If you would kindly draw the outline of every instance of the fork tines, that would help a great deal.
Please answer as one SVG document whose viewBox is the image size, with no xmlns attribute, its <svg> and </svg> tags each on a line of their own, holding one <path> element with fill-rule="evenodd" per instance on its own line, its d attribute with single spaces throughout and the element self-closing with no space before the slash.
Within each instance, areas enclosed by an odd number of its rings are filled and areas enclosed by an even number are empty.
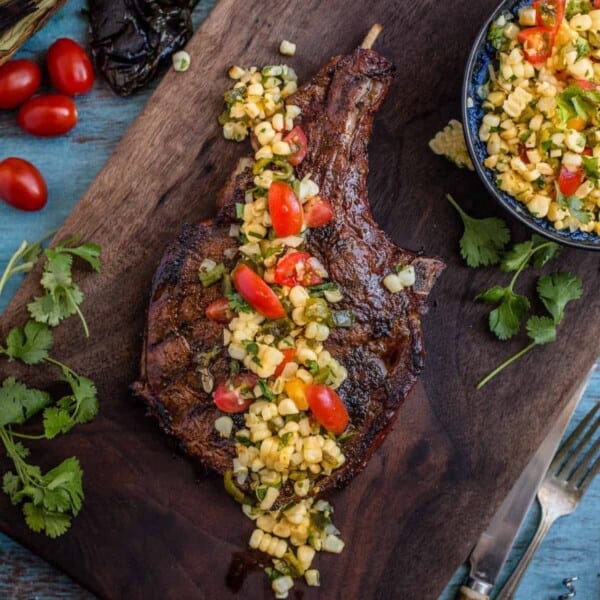
<svg viewBox="0 0 600 600">
<path fill-rule="evenodd" d="M 600 434 L 600 418 L 600 402 L 598 402 L 588 413 L 577 427 L 560 448 L 551 465 L 549 470 L 551 474 L 579 492 L 583 493 L 600 470 Z"/>
</svg>

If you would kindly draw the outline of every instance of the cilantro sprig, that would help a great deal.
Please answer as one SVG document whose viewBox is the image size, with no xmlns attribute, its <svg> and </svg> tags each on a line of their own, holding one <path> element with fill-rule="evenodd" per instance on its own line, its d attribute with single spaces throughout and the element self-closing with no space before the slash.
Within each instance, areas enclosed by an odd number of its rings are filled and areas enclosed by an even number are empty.
<svg viewBox="0 0 600 600">
<path fill-rule="evenodd" d="M 83 294 L 72 278 L 73 257 L 78 257 L 87 263 L 97 272 L 100 268 L 100 246 L 89 242 L 74 247 L 74 240 L 70 240 L 44 251 L 46 259 L 41 282 L 46 293 L 27 306 L 33 318 L 22 327 L 14 327 L 0 346 L 0 356 L 29 365 L 47 364 L 60 369 L 63 381 L 69 390 L 55 402 L 48 392 L 28 387 L 10 376 L 0 384 L 0 439 L 8 457 L 12 460 L 14 470 L 6 472 L 2 479 L 2 488 L 15 506 L 21 504 L 26 523 L 34 532 L 42 532 L 54 539 L 68 531 L 72 520 L 81 510 L 83 499 L 83 472 L 77 458 L 71 456 L 44 474 L 38 465 L 29 463 L 29 451 L 19 439 L 37 440 L 50 439 L 68 432 L 76 425 L 89 422 L 99 411 L 95 383 L 49 355 L 53 345 L 53 336 L 49 326 L 54 326 L 67 317 L 77 313 L 82 321 L 87 336 L 88 328 L 79 306 L 83 300 Z M 0 280 L 0 292 L 8 279 L 14 274 L 31 270 L 42 253 L 42 240 L 33 244 L 24 242 L 10 260 Z M 35 435 L 16 430 L 40 412 L 42 414 L 43 432 Z"/>
<path fill-rule="evenodd" d="M 479 219 L 469 216 L 458 204 L 450 194 L 446 194 L 446 198 L 459 214 L 464 226 L 464 232 L 460 242 L 461 255 L 469 267 L 490 266 L 500 262 L 502 252 L 510 239 L 510 233 L 506 224 L 502 219 L 494 217 Z"/>
<path fill-rule="evenodd" d="M 32 270 L 42 252 L 44 242 L 53 236 L 56 233 L 53 231 L 37 241 L 31 242 L 24 240 L 10 258 L 0 278 L 0 294 L 1 294 L 9 279 L 19 273 L 26 273 Z"/>
<path fill-rule="evenodd" d="M 69 240 L 44 251 L 46 258 L 41 283 L 45 291 L 44 295 L 35 298 L 27 307 L 32 318 L 39 323 L 46 323 L 52 326 L 56 326 L 64 319 L 77 313 L 82 323 L 85 335 L 89 338 L 89 329 L 85 318 L 80 308 L 83 298 L 83 293 L 80 288 L 73 280 L 72 271 L 73 257 L 78 257 L 87 263 L 96 271 L 100 271 L 100 260 L 101 248 L 96 244 L 88 242 L 75 247 L 69 245 L 73 240 Z"/>
<path fill-rule="evenodd" d="M 516 244 L 503 256 L 500 267 L 504 272 L 515 272 L 507 287 L 496 285 L 475 296 L 475 300 L 498 305 L 489 313 L 489 329 L 501 340 L 508 340 L 519 332 L 522 319 L 529 310 L 531 306 L 528 298 L 515 292 L 515 286 L 519 276 L 526 267 L 530 265 L 541 267 L 558 254 L 559 250 L 558 244 L 546 240 L 534 234 L 531 240 Z"/>
<path fill-rule="evenodd" d="M 492 371 L 478 383 L 477 389 L 480 389 L 503 370 L 521 358 L 537 346 L 546 344 L 555 341 L 557 334 L 557 326 L 562 322 L 566 308 L 569 302 L 581 298 L 583 291 L 581 278 L 565 272 L 560 272 L 540 277 L 537 283 L 537 295 L 551 316 L 531 316 L 526 323 L 526 331 L 531 342 L 521 350 L 507 359 Z"/>
</svg>

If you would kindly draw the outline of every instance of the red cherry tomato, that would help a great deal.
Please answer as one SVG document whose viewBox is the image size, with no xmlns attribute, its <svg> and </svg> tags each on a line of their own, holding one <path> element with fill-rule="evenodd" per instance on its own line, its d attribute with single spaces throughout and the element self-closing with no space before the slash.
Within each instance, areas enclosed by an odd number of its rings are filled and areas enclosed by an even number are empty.
<svg viewBox="0 0 600 600">
<path fill-rule="evenodd" d="M 44 207 L 47 201 L 47 187 L 44 179 L 39 170 L 32 163 L 20 158 L 10 157 L 0 162 L 0 198 L 16 208 L 28 211 L 37 211 Z"/>
<path fill-rule="evenodd" d="M 281 350 L 284 356 L 283 360 L 276 368 L 274 375 L 275 378 L 279 377 L 283 371 L 286 365 L 294 360 L 295 356 L 295 348 L 287 348 Z"/>
<path fill-rule="evenodd" d="M 320 227 L 328 224 L 332 219 L 334 215 L 333 208 L 330 202 L 318 196 L 314 196 L 307 201 L 304 206 L 304 217 L 306 225 L 311 228 Z"/>
<path fill-rule="evenodd" d="M 593 5 L 595 9 L 600 9 L 600 0 L 593 0 Z"/>
<path fill-rule="evenodd" d="M 0 66 L 0 109 L 12 109 L 17 107 L 30 98 L 37 90 L 41 83 L 41 71 L 38 65 L 30 60 L 21 59 L 10 61 Z"/>
<path fill-rule="evenodd" d="M 317 421 L 327 430 L 337 435 L 341 434 L 347 427 L 349 420 L 349 416 L 346 407 L 336 392 L 331 388 L 325 385 L 310 384 L 306 386 L 306 395 L 307 401 L 312 412 Z"/>
<path fill-rule="evenodd" d="M 536 21 L 539 26 L 551 29 L 557 31 L 564 18 L 565 10 L 565 0 L 535 0 L 533 6 L 536 11 Z"/>
<path fill-rule="evenodd" d="M 282 139 L 291 146 L 292 153 L 288 158 L 289 163 L 294 166 L 299 165 L 305 157 L 307 152 L 307 138 L 300 126 L 296 126 Z"/>
<path fill-rule="evenodd" d="M 17 122 L 23 130 L 35 136 L 46 137 L 60 136 L 68 132 L 76 125 L 78 118 L 77 110 L 74 102 L 70 97 L 56 94 L 48 94 L 34 97 L 21 106 L 17 116 Z"/>
<path fill-rule="evenodd" d="M 276 265 L 274 278 L 276 283 L 283 286 L 292 287 L 296 285 L 311 286 L 320 284 L 323 280 L 321 276 L 317 274 L 310 262 L 311 254 L 304 252 L 293 252 L 281 258 Z"/>
<path fill-rule="evenodd" d="M 303 218 L 302 206 L 297 198 L 292 188 L 289 184 L 275 180 L 271 185 L 268 192 L 268 203 L 269 211 L 275 233 L 278 237 L 284 237 L 299 234 L 302 228 Z"/>
<path fill-rule="evenodd" d="M 219 385 L 213 394 L 213 399 L 217 407 L 222 411 L 228 413 L 244 412 L 254 401 L 252 390 L 258 380 L 258 376 L 248 373 L 244 373 L 236 376 L 232 382 Z"/>
<path fill-rule="evenodd" d="M 74 40 L 67 38 L 60 38 L 51 45 L 47 53 L 47 64 L 50 78 L 54 87 L 63 94 L 73 96 L 87 93 L 92 89 L 94 81 L 94 73 L 92 63 L 83 48 Z"/>
<path fill-rule="evenodd" d="M 226 324 L 230 322 L 234 318 L 235 314 L 230 308 L 228 299 L 224 297 L 214 301 L 207 306 L 205 313 L 208 319 L 219 323 Z"/>
<path fill-rule="evenodd" d="M 534 65 L 539 65 L 545 62 L 547 58 L 551 55 L 552 49 L 554 43 L 555 33 L 552 29 L 543 27 L 531 27 L 520 31 L 518 35 L 518 39 L 523 45 L 523 49 L 527 60 Z"/>
<path fill-rule="evenodd" d="M 558 182 L 559 188 L 562 194 L 569 196 L 573 195 L 584 180 L 584 172 L 581 168 L 574 172 L 570 171 L 566 168 L 562 167 L 559 175 Z"/>
<path fill-rule="evenodd" d="M 257 312 L 270 319 L 278 319 L 285 317 L 285 311 L 280 301 L 275 293 L 260 276 L 246 265 L 240 264 L 234 271 L 232 275 L 233 285 L 240 294 Z"/>
</svg>

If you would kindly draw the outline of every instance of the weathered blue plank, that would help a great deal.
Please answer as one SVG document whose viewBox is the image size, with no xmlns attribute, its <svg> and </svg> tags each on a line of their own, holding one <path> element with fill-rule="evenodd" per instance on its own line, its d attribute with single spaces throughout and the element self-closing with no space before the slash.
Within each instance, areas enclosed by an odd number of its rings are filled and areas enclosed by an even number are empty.
<svg viewBox="0 0 600 600">
<path fill-rule="evenodd" d="M 0 271 L 22 239 L 36 239 L 59 227 L 101 167 L 130 123 L 138 113 L 151 93 L 151 89 L 126 100 L 115 97 L 103 82 L 99 82 L 90 94 L 77 100 L 81 123 L 66 137 L 52 140 L 31 138 L 25 135 L 14 125 L 14 113 L 0 113 L 0 159 L 10 155 L 22 156 L 36 164 L 44 174 L 49 185 L 50 199 L 47 208 L 42 212 L 30 214 L 20 212 L 0 203 Z M 556 598 L 562 590 L 561 578 L 577 575 L 581 580 L 577 583 L 578 597 L 587 600 L 600 599 L 600 478 L 591 488 L 575 515 L 557 522 L 527 574 L 517 595 L 517 600 L 542 600 Z M 0 598 L 29 599 L 35 598 L 54 599 L 87 597 L 85 593 L 69 579 L 5 536 L 0 535 Z M 46 48 L 56 37 L 67 36 L 80 40 L 86 39 L 87 22 L 83 14 L 84 0 L 71 0 L 55 18 L 22 49 L 18 56 L 32 58 L 42 62 Z M 533 509 L 506 568 L 507 577 L 530 537 L 537 518 L 537 511 Z M 577 411 L 573 426 L 600 397 L 600 371 L 597 370 L 584 399 Z M 452 599 L 466 572 L 464 567 L 457 572 L 442 596 L 444 600 Z M 215 0 L 202 0 L 193 15 L 196 24 L 206 16 Z M 1 312 L 20 282 L 16 277 L 0 297 Z M 185 110 L 185 97 L 181 108 Z"/>
</svg>

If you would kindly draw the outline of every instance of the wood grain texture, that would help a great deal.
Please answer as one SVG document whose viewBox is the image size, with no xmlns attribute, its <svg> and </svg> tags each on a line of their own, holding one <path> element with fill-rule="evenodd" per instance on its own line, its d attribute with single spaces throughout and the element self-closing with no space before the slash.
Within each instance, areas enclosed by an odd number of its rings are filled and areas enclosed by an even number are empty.
<svg viewBox="0 0 600 600">
<path fill-rule="evenodd" d="M 580 315 L 570 314 L 559 343 L 535 353 L 483 393 L 475 395 L 471 388 L 478 376 L 511 352 L 510 345 L 493 343 L 485 332 L 482 307 L 471 305 L 470 298 L 496 276 L 492 271 L 474 274 L 460 264 L 455 251 L 459 223 L 441 195 L 448 190 L 465 199 L 482 190 L 473 176 L 458 172 L 429 153 L 425 142 L 455 111 L 467 42 L 493 3 L 441 10 L 430 1 L 414 6 L 379 3 L 349 11 L 349 3 L 304 3 L 302 14 L 289 19 L 295 5 L 265 7 L 265 17 L 249 17 L 248 9 L 223 0 L 190 45 L 194 62 L 186 75 L 169 73 L 141 117 L 66 224 L 66 231 L 76 231 L 102 242 L 108 252 L 103 276 L 85 279 L 86 309 L 92 324 L 92 340 L 86 344 L 76 322 L 68 322 L 56 332 L 61 356 L 98 380 L 103 402 L 102 418 L 48 448 L 48 460 L 77 452 L 86 467 L 87 504 L 70 535 L 55 543 L 31 535 L 2 497 L 0 526 L 105 597 L 227 597 L 222 583 L 230 553 L 243 544 L 250 527 L 227 501 L 216 479 L 198 472 L 185 458 L 171 459 L 165 440 L 124 392 L 134 377 L 150 276 L 166 242 L 178 232 L 182 221 L 211 213 L 214 196 L 240 149 L 221 140 L 213 116 L 219 112 L 225 67 L 232 62 L 263 63 L 276 57 L 265 50 L 284 37 L 300 41 L 305 49 L 293 62 L 302 77 L 309 76 L 330 55 L 350 49 L 376 17 L 387 26 L 378 48 L 399 65 L 399 78 L 375 127 L 370 185 L 375 215 L 398 243 L 440 254 L 451 266 L 435 293 L 434 305 L 425 325 L 430 358 L 424 381 L 430 403 L 420 389 L 409 399 L 395 431 L 365 473 L 336 499 L 337 519 L 349 544 L 345 555 L 322 560 L 325 577 L 321 596 L 380 597 L 435 598 L 557 414 L 564 396 L 597 355 L 598 345 L 587 323 L 598 314 L 597 283 L 590 281 Z M 597 272 L 597 259 L 571 250 L 563 255 L 560 265 L 583 274 Z M 36 288 L 37 275 L 28 281 L 2 321 L 2 328 L 22 319 L 22 305 Z M 269 597 L 263 580 L 256 575 L 243 591 L 249 597 Z M 577 366 L 567 374 L 551 367 L 570 348 L 565 364 Z M 336 23 L 336 33 L 323 37 L 324 23 Z"/>
</svg>

